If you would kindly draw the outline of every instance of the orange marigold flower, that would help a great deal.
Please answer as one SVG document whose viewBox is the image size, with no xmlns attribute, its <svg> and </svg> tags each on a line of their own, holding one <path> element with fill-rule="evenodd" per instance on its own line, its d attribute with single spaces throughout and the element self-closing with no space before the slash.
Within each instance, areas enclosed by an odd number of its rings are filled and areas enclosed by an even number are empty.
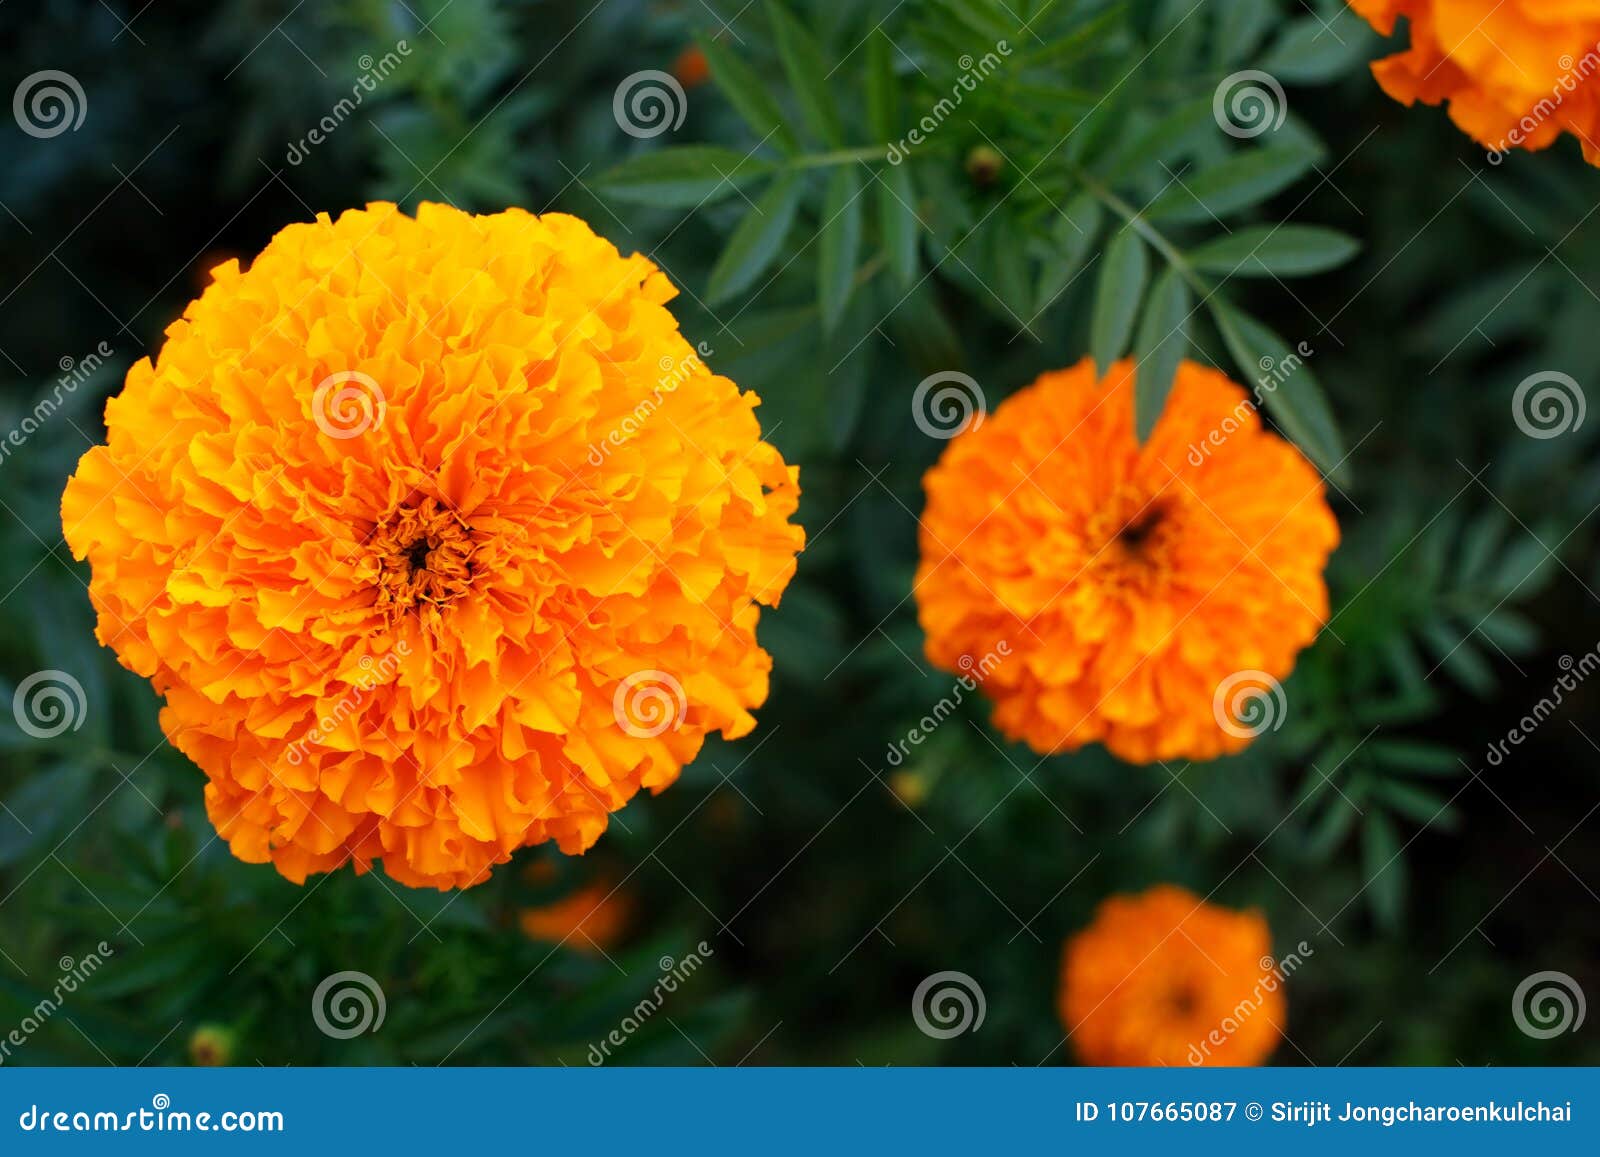
<svg viewBox="0 0 1600 1157">
<path fill-rule="evenodd" d="M 1578 138 L 1590 163 L 1600 165 L 1600 7 L 1593 0 L 1351 0 L 1351 6 L 1382 34 L 1392 35 L 1399 17 L 1408 19 L 1411 48 L 1375 63 L 1372 70 L 1385 91 L 1405 105 L 1448 103 L 1450 116 L 1460 128 L 1496 154 L 1517 148 L 1544 149 L 1566 130 Z"/>
<path fill-rule="evenodd" d="M 1323 567 L 1339 536 L 1317 472 L 1290 444 L 1265 431 L 1243 390 L 1218 372 L 1187 362 L 1180 367 L 1163 416 L 1144 447 L 1134 439 L 1132 363 L 1117 363 L 1100 383 L 1088 359 L 1071 368 L 1045 374 L 953 440 L 924 482 L 927 497 L 915 591 L 930 661 L 975 680 L 995 702 L 994 724 L 1043 755 L 1099 741 L 1124 760 L 1205 759 L 1245 747 L 1257 729 L 1243 724 L 1262 706 L 1225 693 L 1241 674 L 1264 682 L 1285 677 L 1328 613 Z"/>
<path fill-rule="evenodd" d="M 522 910 L 518 919 L 524 934 L 533 940 L 564 945 L 579 952 L 600 953 L 620 941 L 629 924 L 633 905 L 614 883 L 601 880 L 587 885 L 552 903 Z"/>
<path fill-rule="evenodd" d="M 1138 895 L 1113 897 L 1100 905 L 1093 923 L 1065 944 L 1058 1011 L 1080 1058 L 1087 1064 L 1123 1066 L 1186 1065 L 1254 1065 L 1262 1063 L 1277 1045 L 1287 1015 L 1282 974 L 1272 957 L 1270 930 L 1259 911 L 1240 912 L 1207 903 L 1180 886 L 1160 885 Z"/>
<path fill-rule="evenodd" d="M 239 859 L 271 863 L 289 879 L 382 858 L 391 877 L 414 886 L 471 886 L 521 846 L 554 839 L 567 854 L 586 850 L 639 788 L 665 789 L 713 730 L 741 737 L 767 694 L 770 657 L 756 644 L 757 602 L 774 604 L 792 575 L 804 532 L 788 522 L 798 503 L 797 474 L 761 436 L 754 397 L 709 371 L 666 307 L 676 290 L 647 258 L 622 255 L 579 219 L 512 210 L 483 217 L 424 203 L 414 219 L 387 203 L 284 228 L 245 271 L 231 261 L 168 332 L 156 361 L 140 360 L 106 408 L 107 444 L 87 452 L 62 497 L 64 535 L 75 556 L 90 561 L 98 637 L 164 697 L 164 733 L 208 775 L 208 814 Z"/>
</svg>

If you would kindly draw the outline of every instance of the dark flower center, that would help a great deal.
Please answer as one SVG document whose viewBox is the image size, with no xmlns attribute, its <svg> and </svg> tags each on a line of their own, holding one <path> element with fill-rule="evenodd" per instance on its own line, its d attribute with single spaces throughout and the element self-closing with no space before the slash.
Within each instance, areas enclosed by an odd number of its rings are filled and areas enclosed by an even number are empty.
<svg viewBox="0 0 1600 1157">
<path fill-rule="evenodd" d="M 461 596 L 470 585 L 474 571 L 473 556 L 478 546 L 467 523 L 451 507 L 435 498 L 415 496 L 386 515 L 371 532 L 368 542 L 378 561 L 377 602 L 393 617 L 431 606 L 438 610 Z"/>
</svg>

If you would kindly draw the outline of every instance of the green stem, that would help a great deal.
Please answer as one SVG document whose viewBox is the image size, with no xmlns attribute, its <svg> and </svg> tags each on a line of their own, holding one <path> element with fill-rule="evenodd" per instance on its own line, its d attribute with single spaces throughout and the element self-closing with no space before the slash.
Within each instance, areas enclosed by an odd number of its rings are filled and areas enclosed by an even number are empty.
<svg viewBox="0 0 1600 1157">
<path fill-rule="evenodd" d="M 1089 192 L 1115 213 L 1125 219 L 1129 226 L 1141 235 L 1194 290 L 1203 299 L 1211 293 L 1213 287 L 1194 270 L 1182 252 L 1175 246 L 1135 208 L 1084 170 L 1073 166 L 1072 173 Z"/>
</svg>

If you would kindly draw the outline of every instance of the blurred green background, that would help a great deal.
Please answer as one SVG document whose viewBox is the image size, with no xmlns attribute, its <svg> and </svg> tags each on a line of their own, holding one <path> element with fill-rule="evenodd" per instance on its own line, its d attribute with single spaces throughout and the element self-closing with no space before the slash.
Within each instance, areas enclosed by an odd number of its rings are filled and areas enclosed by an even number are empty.
<svg viewBox="0 0 1600 1157">
<path fill-rule="evenodd" d="M 867 124 L 870 61 L 885 48 L 907 127 L 1008 26 L 1017 52 L 904 168 L 929 232 L 916 238 L 904 287 L 905 239 L 868 212 L 845 298 L 816 300 L 830 187 L 807 188 L 781 251 L 747 287 L 708 304 L 712 268 L 749 206 L 739 195 L 690 211 L 629 197 L 615 166 L 673 145 L 712 144 L 747 154 L 761 144 L 723 92 L 680 56 L 701 35 L 746 64 L 790 121 L 806 123 L 805 93 L 784 82 L 768 7 L 736 0 L 320 0 L 314 3 L 45 0 L 0 7 L 6 92 L 42 70 L 67 72 L 82 87 L 83 123 L 47 138 L 0 120 L 0 429 L 19 432 L 44 397 L 63 401 L 0 459 L 0 701 L 37 671 L 67 671 L 85 691 L 80 726 L 41 740 L 0 715 L 0 1038 L 103 940 L 114 952 L 4 1063 L 187 1063 L 206 1025 L 235 1064 L 588 1063 L 589 1050 L 703 939 L 707 963 L 613 1053 L 614 1063 L 1000 1064 L 1072 1061 L 1054 1010 L 1060 947 L 1105 896 L 1168 880 L 1268 914 L 1278 948 L 1315 947 L 1291 983 L 1282 1064 L 1600 1064 L 1595 1023 L 1545 1041 L 1519 1032 L 1510 1003 L 1523 977 L 1553 969 L 1600 995 L 1600 681 L 1587 681 L 1497 767 L 1486 753 L 1600 638 L 1596 544 L 1600 414 L 1549 440 L 1526 437 L 1512 419 L 1512 391 L 1538 371 L 1600 383 L 1600 178 L 1571 143 L 1495 166 L 1437 110 L 1392 104 L 1365 69 L 1384 46 L 1337 4 L 1302 0 L 789 2 L 818 45 L 844 138 L 867 182 L 889 178 Z M 715 368 L 761 394 L 768 435 L 801 470 L 809 545 L 794 585 L 760 631 L 776 662 L 772 696 L 749 740 L 711 744 L 672 790 L 630 805 L 586 858 L 528 849 L 477 890 L 446 896 L 344 872 L 300 887 L 231 858 L 203 815 L 201 773 L 162 741 L 153 693 L 94 642 L 85 573 L 62 545 L 58 497 L 129 363 L 152 352 L 215 262 L 255 254 L 281 225 L 377 199 L 575 212 L 624 249 L 649 253 L 685 291 L 674 307 Z M 1335 505 L 1346 538 L 1329 571 L 1336 618 L 1287 682 L 1288 720 L 1240 756 L 1202 765 L 1126 767 L 1097 748 L 1043 761 L 997 737 L 972 701 L 896 770 L 885 753 L 951 686 L 923 663 L 910 590 L 921 474 L 943 448 L 912 422 L 910 394 L 928 372 L 960 367 L 998 398 L 1086 352 L 1102 233 L 1076 254 L 1058 219 L 1096 173 L 1139 206 L 1246 147 L 1204 116 L 1142 152 L 1128 143 L 1245 68 L 1269 71 L 1285 88 L 1297 176 L 1219 217 L 1332 226 L 1362 243 L 1356 260 L 1318 277 L 1232 279 L 1227 294 L 1291 343 L 1305 340 L 1350 454 Z M 520 914 L 619 881 L 623 929 L 599 953 L 529 939 Z M 982 1028 L 944 1041 L 919 1031 L 910 1006 L 918 982 L 942 969 L 969 973 L 987 997 Z M 310 1006 L 320 980 L 344 969 L 368 973 L 387 998 L 382 1028 L 345 1041 L 318 1031 Z M 642 70 L 676 71 L 686 95 L 682 125 L 648 139 L 622 130 L 612 105 L 621 83 Z M 294 164 L 291 150 L 403 40 L 396 66 Z M 1171 228 L 1184 249 L 1222 232 L 1207 214 Z M 1214 332 L 1197 329 L 1195 357 L 1231 365 Z"/>
</svg>

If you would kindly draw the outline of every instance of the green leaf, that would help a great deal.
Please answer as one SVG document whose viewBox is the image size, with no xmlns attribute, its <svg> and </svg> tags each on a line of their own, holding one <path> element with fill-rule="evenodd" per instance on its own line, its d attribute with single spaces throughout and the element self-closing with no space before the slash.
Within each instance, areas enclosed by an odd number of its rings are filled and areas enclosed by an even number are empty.
<svg viewBox="0 0 1600 1157">
<path fill-rule="evenodd" d="M 1118 153 L 1107 174 L 1111 181 L 1121 180 L 1144 168 L 1150 168 L 1179 156 L 1204 136 L 1214 135 L 1216 131 L 1211 97 L 1193 99 L 1171 111 L 1134 139 L 1128 147 Z"/>
<path fill-rule="evenodd" d="M 708 303 L 714 305 L 746 289 L 772 263 L 791 227 L 805 183 L 802 175 L 792 173 L 775 180 L 735 230 L 711 271 L 707 293 Z"/>
<path fill-rule="evenodd" d="M 879 187 L 877 191 L 880 213 L 880 227 L 891 271 L 899 284 L 908 289 L 914 282 L 917 268 L 920 225 L 915 208 L 915 196 L 908 169 L 903 165 L 889 167 L 878 174 Z"/>
<path fill-rule="evenodd" d="M 1389 809 L 1422 825 L 1436 824 L 1448 830 L 1455 822 L 1456 814 L 1446 799 L 1433 792 L 1396 779 L 1381 779 L 1373 783 L 1373 795 L 1384 803 Z"/>
<path fill-rule="evenodd" d="M 697 208 L 732 195 L 736 190 L 775 171 L 776 167 L 772 162 L 729 149 L 711 146 L 686 146 L 647 153 L 628 159 L 602 175 L 597 182 L 598 187 L 617 199 L 645 203 L 664 208 Z"/>
<path fill-rule="evenodd" d="M 768 85 L 729 47 L 716 39 L 702 34 L 695 37 L 705 56 L 716 84 L 749 127 L 763 140 L 771 139 L 786 154 L 795 151 L 797 144 Z"/>
<path fill-rule="evenodd" d="M 898 98 L 899 90 L 893 70 L 892 44 L 880 28 L 868 39 L 866 56 L 867 60 L 867 76 L 866 85 L 868 125 L 875 138 L 886 146 L 896 140 L 899 131 L 900 115 Z"/>
<path fill-rule="evenodd" d="M 1260 63 L 1260 68 L 1280 81 L 1303 83 L 1320 83 L 1332 80 L 1354 68 L 1369 56 L 1373 41 L 1361 21 L 1342 11 L 1329 22 L 1313 14 L 1292 21 Z"/>
<path fill-rule="evenodd" d="M 1161 195 L 1145 212 L 1147 219 L 1193 223 L 1222 218 L 1265 201 L 1291 185 L 1311 168 L 1318 156 L 1317 152 L 1304 146 L 1284 145 L 1253 150 L 1236 155 L 1188 176 Z"/>
<path fill-rule="evenodd" d="M 1392 771 L 1408 774 L 1436 776 L 1459 775 L 1465 770 L 1456 754 L 1447 748 L 1423 741 L 1400 739 L 1375 739 L 1364 748 L 1373 761 Z"/>
<path fill-rule="evenodd" d="M 1103 219 L 1103 211 L 1099 201 L 1091 194 L 1084 192 L 1067 204 L 1052 231 L 1057 248 L 1043 263 L 1040 271 L 1033 312 L 1036 316 L 1050 306 L 1079 273 L 1099 233 Z"/>
<path fill-rule="evenodd" d="M 1110 364 L 1120 357 L 1126 348 L 1149 275 L 1149 260 L 1144 241 L 1133 228 L 1125 228 L 1112 241 L 1103 260 L 1091 322 L 1090 348 L 1099 372 L 1103 375 Z"/>
<path fill-rule="evenodd" d="M 1326 228 L 1285 224 L 1244 228 L 1195 249 L 1186 256 L 1195 269 L 1230 276 L 1303 276 L 1323 272 L 1347 262 L 1360 248 L 1359 243 L 1344 234 Z"/>
<path fill-rule="evenodd" d="M 1255 392 L 1290 439 L 1317 465 L 1337 478 L 1342 477 L 1344 453 L 1338 427 L 1318 381 L 1302 356 L 1262 323 L 1213 297 L 1209 305 L 1228 350 L 1243 374 L 1245 384 L 1257 383 Z"/>
<path fill-rule="evenodd" d="M 1272 0 L 1220 0 L 1217 11 L 1213 53 L 1219 63 L 1229 65 L 1247 58 L 1253 53 L 1268 30 L 1276 26 L 1280 18 Z"/>
<path fill-rule="evenodd" d="M 1362 852 L 1367 900 L 1380 924 L 1389 930 L 1397 927 L 1403 910 L 1406 880 L 1405 865 L 1399 840 L 1392 822 L 1381 812 L 1369 812 L 1363 825 Z"/>
<path fill-rule="evenodd" d="M 861 236 L 861 193 L 859 177 L 853 164 L 835 167 L 829 179 L 824 198 L 819 257 L 819 301 L 824 332 L 831 331 L 837 323 L 850 296 L 854 280 Z"/>
<path fill-rule="evenodd" d="M 1193 306 L 1189 289 L 1177 271 L 1169 268 L 1157 281 L 1149 297 L 1134 346 L 1138 365 L 1135 389 L 1136 436 L 1141 444 L 1149 438 L 1163 410 L 1180 362 L 1188 346 L 1188 322 Z"/>
<path fill-rule="evenodd" d="M 768 12 L 773 26 L 777 49 L 807 125 L 826 145 L 837 148 L 842 146 L 843 138 L 839 117 L 829 85 L 828 68 L 816 40 L 778 0 L 768 0 Z"/>
</svg>

